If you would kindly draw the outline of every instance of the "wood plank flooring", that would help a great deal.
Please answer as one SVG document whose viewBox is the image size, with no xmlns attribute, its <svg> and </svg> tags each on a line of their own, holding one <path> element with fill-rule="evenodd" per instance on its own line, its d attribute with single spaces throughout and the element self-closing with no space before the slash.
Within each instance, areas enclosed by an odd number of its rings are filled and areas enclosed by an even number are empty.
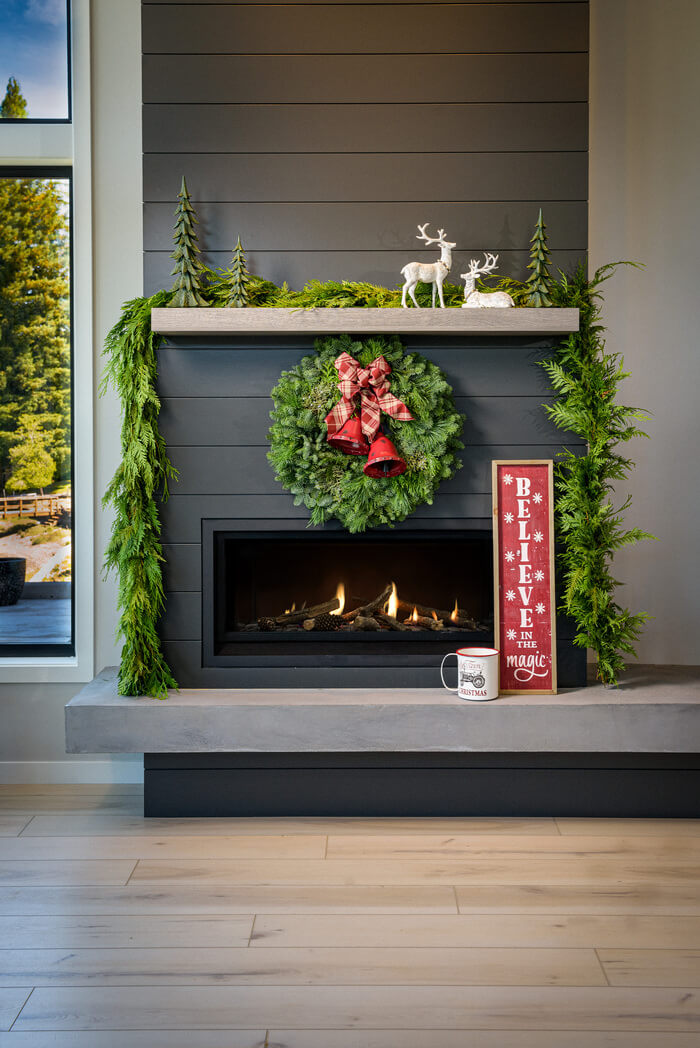
<svg viewBox="0 0 700 1048">
<path fill-rule="evenodd" d="M 0 787 L 0 1048 L 465 1048 L 696 1048 L 700 1043 L 700 821 L 556 819 L 289 819 L 143 820 L 140 791 L 133 787 Z"/>
</svg>

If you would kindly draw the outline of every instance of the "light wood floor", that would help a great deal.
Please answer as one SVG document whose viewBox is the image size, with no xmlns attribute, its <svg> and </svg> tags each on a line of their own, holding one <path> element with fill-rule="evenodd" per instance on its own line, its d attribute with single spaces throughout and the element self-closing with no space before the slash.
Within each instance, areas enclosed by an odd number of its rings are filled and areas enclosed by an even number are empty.
<svg viewBox="0 0 700 1048">
<path fill-rule="evenodd" d="M 136 787 L 0 787 L 0 1048 L 449 1048 L 700 1048 L 700 821 L 529 819 L 318 819 L 144 820 Z"/>
</svg>

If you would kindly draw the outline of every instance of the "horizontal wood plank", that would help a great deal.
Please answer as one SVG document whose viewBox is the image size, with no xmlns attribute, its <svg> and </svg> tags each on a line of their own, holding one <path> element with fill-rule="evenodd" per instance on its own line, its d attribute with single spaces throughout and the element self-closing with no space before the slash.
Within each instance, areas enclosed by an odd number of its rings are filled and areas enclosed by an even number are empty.
<svg viewBox="0 0 700 1048">
<path fill-rule="evenodd" d="M 436 200 L 560 200 L 564 191 L 570 200 L 584 200 L 587 196 L 587 156 L 585 152 L 448 153 L 444 152 L 325 154 L 288 153 L 281 164 L 278 154 L 243 154 L 237 152 L 188 155 L 155 153 L 144 156 L 144 198 L 146 202 L 168 202 L 174 209 L 180 185 L 179 173 L 186 162 L 187 181 L 195 208 L 203 202 L 395 201 L 415 201 L 424 197 L 427 185 Z"/>
<path fill-rule="evenodd" d="M 393 862 L 389 860 L 215 860 L 139 861 L 132 876 L 133 884 L 190 884 L 217 885 L 254 883 L 277 884 L 366 884 L 420 884 L 453 885 L 486 884 L 497 878 L 501 884 L 518 884 L 524 881 L 543 884 L 574 884 L 586 881 L 594 885 L 617 880 L 635 884 L 692 883 L 697 879 L 697 861 L 694 857 L 684 860 L 651 855 L 630 857 L 580 854 L 539 856 L 525 853 L 504 864 L 498 855 L 482 855 L 465 860 L 411 861 Z"/>
<path fill-rule="evenodd" d="M 210 948 L 229 947 L 247 947 L 253 923 L 253 916 L 232 917 L 223 915 L 194 917 L 190 916 L 141 914 L 137 916 L 126 913 L 83 916 L 44 914 L 35 916 L 0 916 L 0 966 L 5 972 L 15 970 L 1 951 L 122 949 L 204 947 Z"/>
<path fill-rule="evenodd" d="M 222 446 L 268 446 L 268 434 L 271 424 L 270 414 L 274 406 L 270 398 L 194 398 L 162 399 L 159 429 L 168 445 L 208 446 L 214 444 Z M 517 443 L 550 443 L 559 447 L 565 436 L 549 419 L 543 405 L 553 403 L 553 397 L 457 397 L 454 406 L 466 417 L 461 439 L 468 444 Z"/>
<path fill-rule="evenodd" d="M 695 838 L 675 838 L 671 836 L 661 839 L 642 837 L 627 838 L 608 836 L 597 837 L 549 836 L 524 840 L 516 835 L 503 835 L 487 840 L 453 832 L 448 835 L 394 836 L 387 838 L 380 836 L 363 836 L 329 835 L 326 855 L 330 859 L 354 858 L 411 860 L 415 859 L 469 857 L 483 855 L 519 855 L 525 852 L 556 855 L 617 856 L 624 858 L 664 855 L 670 861 L 676 857 L 684 861 L 694 858 L 700 860 L 700 841 Z"/>
<path fill-rule="evenodd" d="M 594 1030 L 696 1032 L 700 1016 L 700 995 L 689 990 L 596 987 L 294 987 L 162 987 L 156 995 L 152 987 L 36 988 L 15 1025 L 17 1031 L 108 1029 L 135 1030 L 172 1028 L 217 1029 L 251 1028 L 261 1018 L 271 1027 L 306 1027 L 311 1013 L 318 1028 L 374 1029 L 380 1027 L 402 1029 Z"/>
<path fill-rule="evenodd" d="M 456 887 L 456 892 L 460 913 L 467 914 L 493 913 L 584 914 L 655 915 L 700 914 L 700 883 L 654 884 L 644 885 L 611 879 L 606 883 L 587 884 L 583 883 L 539 885 L 535 882 L 509 885 L 495 884 L 491 886 L 477 885 Z"/>
<path fill-rule="evenodd" d="M 468 1030 L 439 1031 L 433 1030 L 363 1030 L 363 1048 L 426 1048 L 426 1044 L 433 1048 L 476 1048 L 660 1048 L 658 1034 L 640 1032 L 632 1033 L 567 1031 L 564 1045 L 561 1032 L 533 1031 L 510 1032 L 501 1030 L 496 1032 Z M 357 1035 L 355 1031 L 335 1030 L 271 1030 L 269 1048 L 357 1048 Z M 683 1034 L 664 1032 L 664 1048 L 697 1048 L 694 1033 Z M 67 1048 L 63 1041 L 52 1042 L 50 1046 L 41 1042 L 30 1048 Z M 75 1048 L 83 1048 L 83 1041 L 76 1041 Z M 206 1048 L 220 1048 L 217 1043 Z M 97 1041 L 94 1048 L 103 1048 Z M 132 1048 L 142 1048 L 140 1042 Z"/>
<path fill-rule="evenodd" d="M 421 353 L 442 369 L 456 396 L 470 397 L 509 396 L 548 398 L 552 394 L 549 381 L 539 362 L 553 355 L 553 340 L 531 336 L 515 336 L 500 338 L 491 345 L 485 336 L 455 337 L 446 345 L 438 345 L 438 340 L 425 334 L 402 339 L 407 351 Z M 267 398 L 283 372 L 292 368 L 315 349 L 313 337 L 305 336 L 299 348 L 280 348 L 278 335 L 276 345 L 262 349 L 240 347 L 205 348 L 206 339 L 197 338 L 197 347 L 163 348 L 157 352 L 158 370 L 157 388 L 160 397 L 219 397 L 223 394 L 237 398 L 260 397 Z"/>
<path fill-rule="evenodd" d="M 600 961 L 611 986 L 664 987 L 700 987 L 700 949 L 678 949 L 672 950 L 660 949 L 642 950 L 604 949 L 599 951 Z"/>
<path fill-rule="evenodd" d="M 605 947 L 631 950 L 700 949 L 700 920 L 699 916 L 602 915 L 526 913 L 523 905 L 523 912 L 508 915 L 472 913 L 459 916 L 431 915 L 373 916 L 257 915 L 250 946 L 263 950 L 269 947 L 303 947 L 424 948 L 462 948 L 523 947 L 594 949 Z"/>
<path fill-rule="evenodd" d="M 557 52 L 535 54 L 425 54 L 420 57 L 420 75 L 416 75 L 416 56 L 403 54 L 263 55 L 239 54 L 189 55 L 145 54 L 143 61 L 143 103 L 325 103 L 558 102 L 587 101 L 588 59 L 587 53 Z"/>
<path fill-rule="evenodd" d="M 159 915 L 214 916 L 258 913 L 457 913 L 454 889 L 448 886 L 422 885 L 400 886 L 366 885 L 298 885 L 288 886 L 251 884 L 241 887 L 231 884 L 223 888 L 202 886 L 160 885 L 157 890 L 131 883 L 125 887 L 56 886 L 48 887 L 4 887 L 0 895 L 0 915 L 42 915 L 47 914 L 80 916 L 119 915 Z"/>
<path fill-rule="evenodd" d="M 10 860 L 0 859 L 0 885 L 3 889 L 14 886 L 111 885 L 125 885 L 135 865 L 134 860 L 57 860 L 50 863 L 40 860 Z"/>
<path fill-rule="evenodd" d="M 276 530 L 299 530 L 309 518 L 309 511 L 302 506 L 294 506 L 291 494 L 242 496 L 236 495 L 202 496 L 173 494 L 160 511 L 164 537 L 171 543 L 193 543 L 201 541 L 201 519 L 212 518 L 259 521 L 264 520 L 274 524 Z M 490 495 L 482 494 L 442 495 L 433 506 L 423 505 L 411 516 L 411 526 L 415 527 L 418 520 L 434 520 L 434 527 L 468 526 L 475 522 L 483 521 L 482 527 L 487 527 L 491 520 Z M 135 811 L 135 806 L 131 805 L 128 810 Z"/>
<path fill-rule="evenodd" d="M 205 453 L 199 448 L 170 446 L 169 451 L 171 462 L 180 473 L 171 489 L 179 495 L 273 495 L 282 493 L 281 485 L 275 479 L 272 467 L 267 459 L 267 447 L 207 447 Z M 540 459 L 555 458 L 560 446 L 544 443 L 540 444 L 527 444 L 468 446 L 458 454 L 464 466 L 455 475 L 440 486 L 439 499 L 448 494 L 455 495 L 489 493 L 491 464 L 493 459 Z M 572 451 L 581 445 L 570 445 Z"/>
<path fill-rule="evenodd" d="M 284 5 L 214 4 L 199 8 L 194 19 L 186 5 L 143 7 L 142 28 L 143 53 L 180 53 L 185 40 L 190 54 L 233 54 L 404 53 L 452 53 L 462 40 L 469 52 L 529 52 L 586 50 L 587 44 L 587 8 L 580 4 L 531 4 L 510 7 L 505 18 L 497 5 L 431 4 L 428 18 L 421 4 L 405 4 L 398 19 L 394 7 L 369 3 L 362 5 Z"/>
<path fill-rule="evenodd" d="M 601 819 L 579 818 L 558 818 L 556 822 L 561 834 L 579 837 L 600 836 L 616 836 L 623 835 L 627 837 L 643 836 L 656 837 L 700 837 L 700 819 Z"/>
<path fill-rule="evenodd" d="M 137 837 L 172 836 L 181 837 L 280 834 L 374 834 L 383 835 L 449 832 L 488 836 L 516 834 L 520 836 L 558 835 L 555 820 L 546 818 L 459 818 L 389 818 L 335 817 L 225 818 L 189 819 L 132 817 L 106 814 L 91 816 L 58 815 L 36 817 L 23 835 L 44 837 L 109 836 L 125 835 Z"/>
<path fill-rule="evenodd" d="M 443 227 L 456 244 L 451 275 L 454 282 L 461 283 L 459 273 L 465 272 L 469 245 L 486 245 L 489 251 L 528 249 L 539 208 L 538 201 L 419 201 L 411 202 L 283 202 L 219 204 L 207 202 L 197 206 L 202 242 L 209 251 L 230 251 L 238 236 L 250 251 L 350 250 L 361 251 L 389 250 L 409 252 L 407 259 L 397 260 L 396 283 L 400 282 L 400 270 L 406 261 L 433 262 L 440 254 L 416 240 L 417 222 L 429 221 L 432 228 Z M 587 236 L 587 201 L 560 200 L 547 203 L 548 238 L 552 249 L 571 249 L 585 244 Z M 172 250 L 173 205 L 154 201 L 144 207 L 144 250 Z M 485 318 L 496 310 L 444 311 L 467 330 L 477 317 Z M 544 320 L 543 334 L 547 331 L 545 314 L 568 320 L 572 317 L 549 308 L 529 315 L 525 310 L 508 310 L 512 313 Z M 259 316 L 262 310 L 215 310 L 216 314 L 240 313 L 246 317 Z M 373 314 L 365 309 L 368 318 L 378 319 L 380 314 L 400 319 L 397 314 L 383 310 Z M 188 313 L 207 320 L 214 314 L 189 308 Z M 289 314 L 288 310 L 268 310 L 279 318 Z M 354 311 L 347 309 L 342 311 L 352 318 Z M 428 310 L 414 311 L 430 317 Z M 159 310 L 156 316 L 165 321 Z"/>
<path fill-rule="evenodd" d="M 255 1030 L 199 1031 L 188 1029 L 184 1030 L 112 1031 L 79 1031 L 19 1032 L 15 1030 L 6 1034 L 0 1033 L 0 1048 L 273 1048 L 272 1044 L 265 1045 L 266 1030 Z M 686 1048 L 683 1044 L 674 1041 L 670 1048 Z"/>
<path fill-rule="evenodd" d="M 304 834 L 300 835 L 247 835 L 220 837 L 213 836 L 179 837 L 141 836 L 135 839 L 127 836 L 73 837 L 27 837 L 4 839 L 0 842 L 0 860 L 81 860 L 85 859 L 110 860 L 149 858 L 188 858 L 193 852 L 202 857 L 211 859 L 245 857 L 280 858 L 324 858 L 326 839 L 323 835 Z"/>
<path fill-rule="evenodd" d="M 20 986 L 140 986 L 157 977 L 158 986 L 246 985 L 251 986 L 337 985 L 494 986 L 606 986 L 606 980 L 593 950 L 503 949 L 351 949 L 329 948 L 293 949 L 273 948 L 253 953 L 246 948 L 192 947 L 138 948 L 4 949 L 0 950 L 0 986 Z"/>
<path fill-rule="evenodd" d="M 178 153 L 186 155 L 201 153 L 371 153 L 442 152 L 447 144 L 449 152 L 578 151 L 587 149 L 587 105 L 583 103 L 544 102 L 540 103 L 493 103 L 417 104 L 409 106 L 394 104 L 231 105 L 161 104 L 144 106 L 143 115 L 145 153 Z"/>
</svg>

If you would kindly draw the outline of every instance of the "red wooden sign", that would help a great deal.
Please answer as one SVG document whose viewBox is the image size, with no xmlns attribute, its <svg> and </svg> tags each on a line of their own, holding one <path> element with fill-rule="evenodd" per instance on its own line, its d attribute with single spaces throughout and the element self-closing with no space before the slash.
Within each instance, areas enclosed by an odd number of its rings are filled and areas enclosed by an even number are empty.
<svg viewBox="0 0 700 1048">
<path fill-rule="evenodd" d="M 493 461 L 495 645 L 500 651 L 500 694 L 535 693 L 553 694 L 557 691 L 556 662 L 553 502 L 553 461 L 546 460 L 505 461 Z"/>
</svg>

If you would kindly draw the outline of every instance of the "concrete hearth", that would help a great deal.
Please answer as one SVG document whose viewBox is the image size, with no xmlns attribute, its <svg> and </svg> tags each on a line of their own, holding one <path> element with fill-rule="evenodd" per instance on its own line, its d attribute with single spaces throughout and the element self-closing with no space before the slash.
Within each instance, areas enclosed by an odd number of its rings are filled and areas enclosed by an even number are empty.
<svg viewBox="0 0 700 1048">
<path fill-rule="evenodd" d="M 586 688 L 565 690 L 554 696 L 515 696 L 488 703 L 465 703 L 442 689 L 186 689 L 171 693 L 167 701 L 119 697 L 116 685 L 116 669 L 106 669 L 70 701 L 66 709 L 66 744 L 68 752 L 177 754 L 254 753 L 363 753 L 582 754 L 691 754 L 700 751 L 700 670 L 692 667 L 641 667 L 628 671 L 619 689 L 612 690 L 593 684 Z"/>
</svg>

